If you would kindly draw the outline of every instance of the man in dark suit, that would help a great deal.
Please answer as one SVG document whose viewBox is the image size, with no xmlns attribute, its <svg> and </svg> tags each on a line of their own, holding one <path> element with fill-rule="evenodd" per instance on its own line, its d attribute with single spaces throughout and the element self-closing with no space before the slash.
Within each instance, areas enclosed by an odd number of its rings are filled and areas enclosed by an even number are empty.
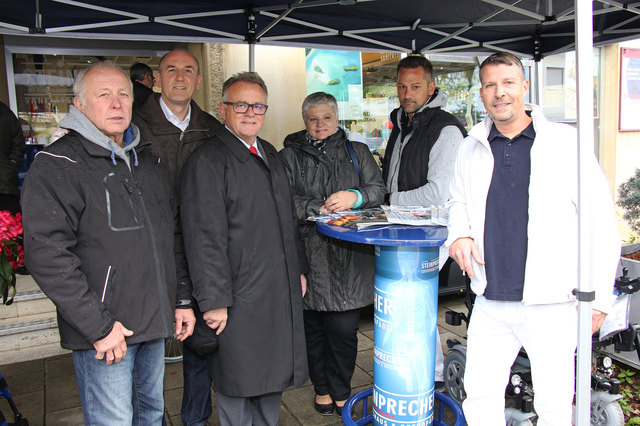
<svg viewBox="0 0 640 426">
<path fill-rule="evenodd" d="M 225 82 L 220 110 L 226 126 L 212 141 L 204 144 L 189 157 L 181 174 L 181 209 L 185 246 L 195 297 L 209 327 L 217 331 L 218 350 L 208 358 L 208 370 L 215 386 L 218 411 L 221 425 L 255 424 L 277 426 L 283 390 L 289 386 L 302 386 L 308 378 L 303 321 L 302 298 L 306 289 L 304 250 L 297 234 L 297 224 L 286 173 L 274 147 L 257 136 L 263 126 L 267 109 L 267 87 L 257 73 L 247 72 L 236 75 Z"/>
</svg>

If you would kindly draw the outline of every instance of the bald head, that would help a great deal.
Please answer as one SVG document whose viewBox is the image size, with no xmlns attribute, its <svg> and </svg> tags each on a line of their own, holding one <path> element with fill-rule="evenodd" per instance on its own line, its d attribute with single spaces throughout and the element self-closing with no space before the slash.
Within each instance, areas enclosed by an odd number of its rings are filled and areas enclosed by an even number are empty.
<svg viewBox="0 0 640 426">
<path fill-rule="evenodd" d="M 162 99 L 172 112 L 182 119 L 185 117 L 194 92 L 201 87 L 202 81 L 202 77 L 199 73 L 199 66 L 198 62 L 194 56 L 186 50 L 176 49 L 163 56 L 159 64 L 157 73 L 156 84 L 161 90 Z"/>
</svg>

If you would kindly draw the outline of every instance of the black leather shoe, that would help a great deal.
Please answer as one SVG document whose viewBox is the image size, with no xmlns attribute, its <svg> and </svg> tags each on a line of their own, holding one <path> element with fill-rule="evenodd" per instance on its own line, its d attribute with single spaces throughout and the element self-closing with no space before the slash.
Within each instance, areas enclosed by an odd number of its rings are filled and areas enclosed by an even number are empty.
<svg viewBox="0 0 640 426">
<path fill-rule="evenodd" d="M 342 407 L 335 404 L 333 405 L 335 405 L 335 409 L 336 413 L 340 416 L 342 416 L 342 410 L 344 406 L 342 406 Z"/>
<path fill-rule="evenodd" d="M 314 401 L 314 406 L 316 411 L 322 415 L 326 416 L 331 415 L 334 411 L 334 407 L 333 403 L 325 404 L 320 404 Z"/>
</svg>

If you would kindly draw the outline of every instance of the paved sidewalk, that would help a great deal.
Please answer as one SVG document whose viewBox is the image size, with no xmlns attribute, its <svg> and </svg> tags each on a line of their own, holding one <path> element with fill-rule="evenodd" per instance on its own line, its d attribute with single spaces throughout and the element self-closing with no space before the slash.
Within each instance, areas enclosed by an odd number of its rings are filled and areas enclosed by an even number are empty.
<svg viewBox="0 0 640 426">
<path fill-rule="evenodd" d="M 30 425 L 65 426 L 83 425 L 83 419 L 77 389 L 71 355 L 67 354 L 31 361 L 0 366 L 0 373 L 6 378 L 18 408 L 29 421 Z M 314 387 L 308 382 L 304 387 L 297 389 L 288 389 L 284 393 L 280 416 L 280 425 L 335 425 L 342 424 L 341 419 L 335 414 L 331 416 L 321 416 L 313 408 Z M 362 312 L 358 337 L 358 351 L 357 364 L 352 381 L 353 393 L 372 386 L 373 366 L 373 315 L 370 309 Z M 181 425 L 179 414 L 183 387 L 182 372 L 182 362 L 166 364 L 165 379 L 165 402 L 168 425 Z M 446 349 L 446 340 L 453 337 L 463 340 L 466 330 L 464 325 L 457 327 L 447 325 L 444 321 L 444 312 L 448 309 L 456 310 L 464 312 L 463 296 L 441 296 L 438 319 L 438 323 L 442 344 Z M 0 409 L 7 417 L 8 422 L 12 421 L 11 411 L 5 398 L 0 398 Z M 214 413 L 209 421 L 215 425 L 219 424 L 215 408 Z M 212 398 L 215 407 L 215 394 Z"/>
</svg>

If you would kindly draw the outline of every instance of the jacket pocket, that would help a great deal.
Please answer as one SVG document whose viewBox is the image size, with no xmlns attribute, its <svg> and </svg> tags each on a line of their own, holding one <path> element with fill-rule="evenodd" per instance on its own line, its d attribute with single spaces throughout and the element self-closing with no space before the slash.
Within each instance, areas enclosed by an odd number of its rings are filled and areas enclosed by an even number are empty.
<svg viewBox="0 0 640 426">
<path fill-rule="evenodd" d="M 244 247 L 241 251 L 241 259 L 236 279 L 234 285 L 234 298 L 246 299 L 250 297 L 253 291 L 253 269 L 252 271 L 253 265 L 252 257 Z"/>
<path fill-rule="evenodd" d="M 102 303 L 108 306 L 110 305 L 111 299 L 113 292 L 113 287 L 115 283 L 115 277 L 116 269 L 110 264 L 107 269 L 103 286 L 101 296 L 101 303 Z"/>
<path fill-rule="evenodd" d="M 106 213 L 109 228 L 114 231 L 124 231 L 140 229 L 144 226 L 140 209 L 138 203 L 138 190 L 133 182 L 126 178 L 109 172 L 103 179 L 105 190 Z"/>
</svg>

